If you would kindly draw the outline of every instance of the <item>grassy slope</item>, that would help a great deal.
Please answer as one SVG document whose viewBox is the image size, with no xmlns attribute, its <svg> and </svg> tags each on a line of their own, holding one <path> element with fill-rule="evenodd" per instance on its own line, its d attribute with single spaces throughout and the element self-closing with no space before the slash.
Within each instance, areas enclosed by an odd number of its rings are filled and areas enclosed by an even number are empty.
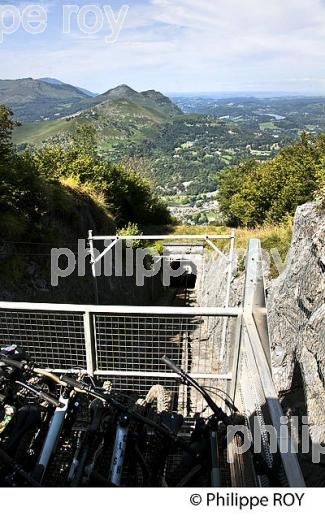
<svg viewBox="0 0 325 520">
<path fill-rule="evenodd" d="M 0 239 L 9 242 L 4 249 L 0 264 L 0 299 L 6 299 L 16 301 L 42 301 L 66 303 L 88 303 L 93 302 L 93 281 L 88 269 L 86 277 L 78 277 L 76 270 L 71 276 L 61 280 L 59 287 L 55 288 L 50 286 L 51 270 L 51 248 L 69 248 L 77 256 L 78 239 L 86 239 L 89 229 L 93 229 L 100 234 L 116 234 L 116 227 L 112 216 L 102 202 L 89 191 L 80 187 L 70 180 L 58 185 L 49 185 L 45 195 L 50 198 L 48 212 L 43 218 L 43 227 L 40 232 L 37 225 L 28 226 L 21 215 L 9 214 L 2 214 L 0 221 Z"/>
<path fill-rule="evenodd" d="M 239 228 L 235 230 L 236 239 L 235 244 L 238 254 L 238 264 L 240 273 L 244 268 L 244 259 L 247 249 L 249 240 L 253 238 L 261 239 L 262 248 L 266 254 L 270 256 L 270 278 L 278 277 L 279 273 L 272 254 L 273 250 L 277 250 L 284 264 L 291 243 L 292 233 L 292 223 L 287 224 L 263 226 L 255 229 Z M 231 229 L 224 226 L 193 226 L 180 225 L 161 228 L 153 227 L 145 229 L 145 233 L 165 234 L 184 235 L 182 234 L 223 235 L 231 234 Z M 229 245 L 229 240 L 219 240 L 216 244 L 220 249 L 225 251 Z"/>
<path fill-rule="evenodd" d="M 13 136 L 13 142 L 17 145 L 25 143 L 33 144 L 38 145 L 43 141 L 61 132 L 66 132 L 71 130 L 73 123 L 73 121 L 59 120 L 49 121 L 23 124 L 22 126 L 15 129 Z"/>
<path fill-rule="evenodd" d="M 99 117 L 93 118 L 88 111 L 73 119 L 63 119 L 23 124 L 14 131 L 13 138 L 14 144 L 19 145 L 25 143 L 39 145 L 45 140 L 60 134 L 71 131 L 74 124 L 78 122 L 94 122 L 96 127 L 99 123 L 100 128 L 98 130 L 99 138 L 105 142 L 105 147 L 108 147 L 114 143 L 123 136 L 123 128 L 119 130 L 115 126 L 116 122 L 122 123 L 126 131 L 130 131 L 133 126 L 135 127 L 132 133 L 131 140 L 136 141 L 145 137 L 148 130 L 153 125 L 162 123 L 168 120 L 168 116 L 163 112 L 157 109 L 139 106 L 130 101 L 126 101 L 117 100 L 117 101 L 106 103 L 96 108 L 96 112 Z"/>
</svg>

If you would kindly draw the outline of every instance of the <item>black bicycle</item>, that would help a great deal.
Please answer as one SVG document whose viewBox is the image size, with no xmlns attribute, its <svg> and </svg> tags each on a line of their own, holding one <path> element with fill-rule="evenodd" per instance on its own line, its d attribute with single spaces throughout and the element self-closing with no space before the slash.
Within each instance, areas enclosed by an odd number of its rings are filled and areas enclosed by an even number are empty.
<svg viewBox="0 0 325 520">
<path fill-rule="evenodd" d="M 106 486 L 158 486 L 181 487 L 198 485 L 219 486 L 225 484 L 222 477 L 223 452 L 226 448 L 226 426 L 240 423 L 238 412 L 230 397 L 223 392 L 222 398 L 232 414 L 228 416 L 216 403 L 210 394 L 211 390 L 202 386 L 165 356 L 162 361 L 181 379 L 182 384 L 190 386 L 200 393 L 213 413 L 206 420 L 198 413 L 195 418 L 195 425 L 190 434 L 184 436 L 184 418 L 173 410 L 172 396 L 160 385 L 153 386 L 143 400 L 132 392 L 116 393 L 109 382 L 99 385 L 94 378 L 84 373 L 74 376 L 70 374 L 58 375 L 38 367 L 21 352 L 10 349 L 0 352 L 0 387 L 2 415 L 0 422 L 0 481 L 2 485 Z M 260 454 L 255 454 L 251 444 L 250 453 L 257 474 L 266 476 L 272 485 L 279 485 L 279 468 L 276 463 L 270 469 Z M 239 430 L 236 437 L 240 443 L 243 439 Z"/>
<path fill-rule="evenodd" d="M 190 447 L 194 456 L 187 452 L 181 462 L 179 468 L 172 474 L 169 482 L 170 486 L 183 487 L 199 483 L 195 480 L 208 469 L 210 473 L 210 485 L 217 487 L 223 485 L 220 464 L 221 460 L 220 449 L 227 449 L 226 427 L 245 424 L 244 417 L 240 416 L 235 405 L 229 396 L 225 392 L 222 398 L 227 406 L 233 413 L 229 416 L 217 405 L 207 390 L 166 356 L 161 359 L 170 369 L 180 377 L 183 384 L 192 387 L 202 396 L 213 413 L 206 422 L 201 416 L 197 419 L 195 428 L 191 436 Z M 257 475 L 267 478 L 270 485 L 277 486 L 283 485 L 281 478 L 281 461 L 278 453 L 273 455 L 273 464 L 270 468 L 262 454 L 255 451 L 252 441 L 248 451 L 248 455 Z M 245 440 L 241 428 L 234 434 L 239 445 Z M 183 476 L 179 479 L 180 470 Z"/>
</svg>

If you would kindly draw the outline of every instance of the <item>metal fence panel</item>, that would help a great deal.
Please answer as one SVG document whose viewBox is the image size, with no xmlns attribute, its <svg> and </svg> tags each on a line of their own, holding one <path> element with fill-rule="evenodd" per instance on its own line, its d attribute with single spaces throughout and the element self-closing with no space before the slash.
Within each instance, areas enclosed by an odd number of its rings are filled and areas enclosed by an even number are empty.
<svg viewBox="0 0 325 520">
<path fill-rule="evenodd" d="M 49 312 L 33 311 L 31 307 L 30 311 L 11 311 L 0 310 L 0 344 L 4 345 L 13 344 L 24 347 L 32 359 L 38 364 L 44 367 L 52 369 L 59 368 L 63 370 L 77 368 L 86 369 L 86 358 L 84 332 L 83 313 Z"/>
<path fill-rule="evenodd" d="M 184 387 L 177 376 L 171 372 L 161 360 L 163 355 L 167 355 L 187 372 L 200 379 L 214 395 L 221 406 L 222 400 L 218 391 L 225 391 L 229 377 L 226 365 L 219 361 L 220 338 L 224 320 L 222 316 L 214 316 L 212 307 L 206 314 L 204 309 L 197 308 L 196 312 L 202 310 L 203 314 L 195 314 L 195 309 L 189 314 L 184 314 L 183 308 L 173 308 L 173 314 L 157 314 L 158 308 L 146 308 L 146 313 L 139 313 L 139 308 L 122 308 L 104 312 L 102 307 L 92 307 L 90 312 L 88 307 L 81 313 L 82 306 L 77 306 L 74 312 L 70 306 L 47 306 L 47 311 L 41 310 L 42 304 L 23 304 L 23 309 L 13 309 L 14 305 L 2 303 L 0 307 L 0 345 L 16 344 L 25 348 L 32 359 L 40 366 L 61 372 L 70 371 L 86 370 L 103 378 L 112 380 L 115 390 L 122 391 L 135 392 L 144 397 L 153 384 L 162 384 L 173 393 L 175 408 L 187 417 L 192 417 L 197 412 L 202 412 L 206 407 L 197 392 Z M 231 308 L 231 313 L 235 316 L 239 312 Z M 236 318 L 230 317 L 229 324 Z"/>
</svg>

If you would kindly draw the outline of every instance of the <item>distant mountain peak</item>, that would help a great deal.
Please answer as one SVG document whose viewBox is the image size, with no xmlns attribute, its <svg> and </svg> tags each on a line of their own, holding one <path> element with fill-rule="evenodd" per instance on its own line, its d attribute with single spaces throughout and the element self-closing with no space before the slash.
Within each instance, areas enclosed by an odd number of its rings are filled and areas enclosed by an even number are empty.
<svg viewBox="0 0 325 520">
<path fill-rule="evenodd" d="M 133 89 L 126 84 L 122 84 L 110 89 L 101 95 L 106 97 L 109 96 L 113 98 L 114 97 L 120 97 L 125 96 L 129 97 L 131 95 L 137 95 L 138 93 Z"/>
<path fill-rule="evenodd" d="M 148 109 L 158 110 L 167 116 L 173 116 L 181 114 L 182 112 L 177 106 L 173 104 L 171 100 L 158 91 L 152 89 L 144 92 L 138 92 L 126 84 L 122 84 L 109 90 L 95 99 L 100 103 L 103 103 L 125 99 L 131 102 Z"/>
<path fill-rule="evenodd" d="M 168 98 L 159 92 L 152 89 L 145 92 L 138 92 L 126 84 L 121 84 L 100 95 L 95 95 L 78 87 L 65 83 L 59 79 L 48 77 L 43 77 L 39 79 L 25 78 L 14 80 L 0 80 L 0 103 L 5 104 L 12 108 L 16 116 L 22 121 L 34 121 L 48 119 L 59 119 L 66 116 L 76 114 L 97 106 L 105 112 L 105 104 L 115 105 L 117 112 L 122 100 L 128 103 L 128 107 L 124 106 L 123 113 L 140 110 L 144 117 L 152 118 L 157 121 L 176 116 L 183 112 Z"/>
<path fill-rule="evenodd" d="M 57 79 L 48 77 L 43 77 L 45 78 L 39 78 L 38 81 L 47 82 L 45 83 L 56 85 L 61 85 L 65 83 Z"/>
<path fill-rule="evenodd" d="M 63 83 L 48 83 L 48 82 L 31 78 L 24 78 L 13 80 L 0 80 L 0 103 L 9 106 L 13 111 L 16 117 L 22 121 L 34 121 L 46 118 L 51 119 L 64 116 L 69 110 L 71 113 L 71 107 L 83 108 L 92 98 L 82 92 L 76 87 Z"/>
<path fill-rule="evenodd" d="M 161 93 L 162 92 L 157 91 L 154 89 L 150 89 L 146 91 L 142 91 L 141 94 L 146 95 L 158 95 L 163 97 L 167 97 L 165 96 Z"/>
<path fill-rule="evenodd" d="M 51 85 L 66 85 L 71 86 L 76 89 L 80 91 L 82 93 L 90 97 L 96 97 L 98 94 L 85 89 L 78 86 L 68 84 L 62 81 L 55 78 L 47 77 L 43 77 L 45 78 L 39 78 L 38 81 L 44 82 Z"/>
<path fill-rule="evenodd" d="M 141 92 L 142 95 L 148 98 L 152 99 L 156 101 L 161 100 L 161 101 L 163 100 L 167 102 L 170 102 L 170 99 L 166 96 L 160 92 L 153 89 L 149 90 Z"/>
<path fill-rule="evenodd" d="M 182 111 L 174 104 L 172 102 L 169 98 L 160 92 L 152 89 L 147 91 L 141 92 L 141 95 L 144 97 L 157 105 L 162 108 L 173 107 L 173 109 L 174 115 L 181 114 L 182 114 Z"/>
</svg>

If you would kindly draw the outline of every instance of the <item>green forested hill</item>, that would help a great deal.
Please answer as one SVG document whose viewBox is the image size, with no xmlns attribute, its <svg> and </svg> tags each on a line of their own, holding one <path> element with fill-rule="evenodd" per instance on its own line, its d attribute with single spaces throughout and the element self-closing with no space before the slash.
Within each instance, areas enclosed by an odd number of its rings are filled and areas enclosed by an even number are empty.
<svg viewBox="0 0 325 520">
<path fill-rule="evenodd" d="M 50 138 L 56 136 L 59 141 L 64 142 L 68 137 L 67 133 L 79 124 L 88 123 L 92 125 L 97 132 L 98 138 L 98 144 L 104 148 L 112 146 L 122 141 L 136 141 L 144 134 L 155 125 L 165 122 L 168 118 L 159 108 L 151 105 L 145 106 L 136 103 L 135 100 L 123 99 L 119 98 L 115 100 L 110 99 L 106 101 L 102 101 L 100 104 L 76 114 L 65 118 L 49 121 L 26 123 L 16 129 L 14 133 L 14 142 L 19 145 L 26 143 L 36 145 L 38 145 Z"/>
<path fill-rule="evenodd" d="M 11 92 L 11 106 L 16 105 L 16 118 L 24 121 L 23 125 L 14 131 L 14 140 L 20 151 L 49 144 L 68 145 L 77 127 L 86 124 L 96 131 L 97 149 L 101 157 L 115 163 L 130 164 L 145 177 L 149 178 L 158 192 L 171 200 L 184 196 L 191 201 L 205 193 L 218 189 L 218 174 L 225 169 L 235 167 L 246 159 L 251 159 L 253 164 L 273 159 L 287 145 L 298 140 L 303 131 L 313 136 L 325 131 L 323 123 L 324 104 L 321 99 L 242 99 L 174 98 L 185 114 L 169 98 L 154 90 L 138 92 L 126 85 L 121 85 L 97 96 L 91 97 L 83 93 L 76 87 L 54 83 L 49 85 L 31 80 L 18 80 Z M 34 121 L 43 117 L 47 120 Z"/>
<path fill-rule="evenodd" d="M 75 126 L 86 122 L 92 125 L 97 133 L 99 146 L 104 152 L 122 144 L 127 152 L 127 144 L 137 143 L 149 135 L 161 124 L 171 121 L 175 117 L 182 113 L 170 100 L 158 92 L 154 91 L 139 93 L 124 84 L 99 96 L 86 100 L 87 104 L 93 105 L 65 118 L 36 122 L 26 122 L 14 131 L 14 142 L 19 145 L 27 144 L 38 145 L 47 140 L 54 137 L 62 143 L 68 138 L 68 134 Z M 110 158 L 115 159 L 114 155 Z"/>
<path fill-rule="evenodd" d="M 81 92 L 78 88 L 65 84 L 50 84 L 40 80 L 35 80 L 31 78 L 11 80 L 0 80 L 0 103 L 9 107 L 14 113 L 15 117 L 21 121 L 34 121 L 47 118 L 53 118 L 65 115 L 81 107 L 91 99 L 89 96 Z"/>
<path fill-rule="evenodd" d="M 11 118 L 12 114 L 6 107 L 0 105 L 0 203 L 1 207 L 0 236 L 22 241 L 25 236 L 49 239 L 61 234 L 64 228 L 79 225 L 76 234 L 86 232 L 88 224 L 83 220 L 86 215 L 97 215 L 98 222 L 94 227 L 126 225 L 130 222 L 139 225 L 169 221 L 169 214 L 156 195 L 152 192 L 150 184 L 135 171 L 115 165 L 99 155 L 95 146 L 95 132 L 92 126 L 86 125 L 79 127 L 64 146 L 57 144 L 45 145 L 39 150 L 30 151 L 17 154 L 12 146 L 11 137 L 15 124 Z M 78 207 L 83 207 L 83 211 L 78 211 Z"/>
<path fill-rule="evenodd" d="M 250 141 L 249 132 L 241 130 L 236 124 L 228 124 L 215 117 L 196 114 L 183 114 L 167 97 L 153 90 L 140 93 L 125 85 L 120 86 L 92 99 L 94 105 L 67 117 L 49 121 L 26 123 L 14 131 L 14 142 L 22 149 L 27 145 L 39 146 L 49 141 L 61 144 L 69 142 L 71 133 L 79 125 L 86 123 L 90 125 L 96 130 L 98 150 L 102 156 L 116 163 L 132 161 L 134 166 L 145 176 L 150 178 L 160 193 L 169 195 L 186 191 L 190 194 L 216 190 L 216 172 L 231 164 L 236 164 L 239 157 L 246 157 L 248 152 L 246 148 Z"/>
<path fill-rule="evenodd" d="M 115 163 L 129 163 L 152 181 L 156 189 L 163 195 L 175 195 L 184 193 L 194 195 L 216 189 L 216 174 L 225 167 L 235 164 L 241 159 L 250 155 L 247 149 L 253 138 L 248 129 L 242 130 L 237 124 L 225 122 L 214 116 L 195 114 L 184 114 L 169 98 L 154 90 L 138 92 L 126 85 L 121 85 L 95 97 L 90 97 L 83 94 L 75 87 L 53 84 L 44 84 L 40 91 L 51 89 L 53 95 L 61 96 L 63 92 L 58 87 L 65 88 L 69 95 L 73 92 L 78 97 L 75 102 L 65 104 L 52 99 L 53 107 L 48 100 L 38 102 L 38 114 L 46 104 L 52 115 L 43 121 L 25 120 L 22 126 L 16 129 L 13 137 L 20 150 L 24 150 L 27 146 L 38 147 L 49 143 L 63 145 L 69 143 L 75 128 L 86 123 L 96 131 L 98 150 L 101 156 Z M 32 109 L 34 98 L 32 98 L 28 110 Z M 24 80 L 20 80 L 19 86 L 24 87 Z M 28 87 L 35 80 L 27 80 Z M 53 116 L 54 107 L 58 112 Z M 40 82 L 36 82 L 38 88 Z"/>
<path fill-rule="evenodd" d="M 77 87 L 63 83 L 57 80 L 24 78 L 15 80 L 0 80 L 0 103 L 9 107 L 13 112 L 16 118 L 23 122 L 31 122 L 58 119 L 104 103 L 124 100 L 144 109 L 157 111 L 167 117 L 183 113 L 180 109 L 167 98 L 160 93 L 153 90 L 141 93 L 137 92 L 126 85 L 121 85 L 100 95 L 92 95 L 86 91 Z"/>
<path fill-rule="evenodd" d="M 148 110 L 152 110 L 159 113 L 160 115 L 164 115 L 166 118 L 181 114 L 183 113 L 177 106 L 172 103 L 170 99 L 159 92 L 152 90 L 142 92 L 138 92 L 126 85 L 122 85 L 109 90 L 103 94 L 98 96 L 94 100 L 97 105 L 103 103 L 121 101 L 127 101 L 138 107 L 141 107 Z"/>
</svg>

